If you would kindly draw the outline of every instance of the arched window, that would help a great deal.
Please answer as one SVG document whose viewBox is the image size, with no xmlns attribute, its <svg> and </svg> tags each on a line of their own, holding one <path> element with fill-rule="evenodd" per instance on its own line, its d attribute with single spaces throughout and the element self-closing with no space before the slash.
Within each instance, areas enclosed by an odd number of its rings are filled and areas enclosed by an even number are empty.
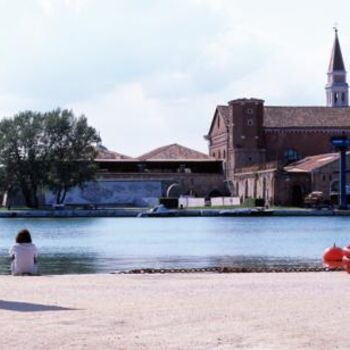
<svg viewBox="0 0 350 350">
<path fill-rule="evenodd" d="M 226 159 L 226 152 L 227 151 L 223 150 L 223 159 Z"/>
<path fill-rule="evenodd" d="M 284 159 L 289 162 L 298 160 L 299 158 L 300 160 L 300 156 L 297 151 L 291 149 L 284 151 Z"/>
<path fill-rule="evenodd" d="M 218 154 L 218 158 L 221 159 L 221 153 L 219 149 Z"/>
</svg>

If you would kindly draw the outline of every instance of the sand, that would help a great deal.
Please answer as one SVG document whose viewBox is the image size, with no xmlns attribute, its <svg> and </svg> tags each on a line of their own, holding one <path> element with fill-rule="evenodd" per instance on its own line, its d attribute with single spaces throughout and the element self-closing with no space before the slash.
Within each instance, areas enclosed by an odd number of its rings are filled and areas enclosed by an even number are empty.
<svg viewBox="0 0 350 350">
<path fill-rule="evenodd" d="M 344 272 L 312 273 L 209 274 L 121 275 L 81 275 L 22 277 L 0 276 L 0 350 L 32 349 L 229 349 L 350 349 L 350 333 L 347 328 L 350 323 L 350 276 Z"/>
</svg>

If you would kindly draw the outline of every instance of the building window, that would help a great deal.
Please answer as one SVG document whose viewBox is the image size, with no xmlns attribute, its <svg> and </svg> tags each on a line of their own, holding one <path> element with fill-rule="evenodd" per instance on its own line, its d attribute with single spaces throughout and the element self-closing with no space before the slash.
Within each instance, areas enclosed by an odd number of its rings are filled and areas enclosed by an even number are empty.
<svg viewBox="0 0 350 350">
<path fill-rule="evenodd" d="M 342 98 L 341 97 L 343 104 L 345 101 L 345 93 L 343 93 L 341 94 Z"/>
<path fill-rule="evenodd" d="M 216 156 L 215 151 L 214 153 L 213 151 L 212 155 L 215 159 Z"/>
<path fill-rule="evenodd" d="M 335 180 L 331 182 L 330 187 L 330 192 L 333 193 L 338 193 L 339 191 L 339 181 L 337 180 Z"/>
<path fill-rule="evenodd" d="M 217 125 L 219 129 L 220 127 L 220 117 L 218 117 L 217 120 Z"/>
<path fill-rule="evenodd" d="M 248 119 L 247 122 L 248 126 L 253 126 L 254 124 L 253 119 Z"/>
<path fill-rule="evenodd" d="M 322 175 L 322 181 L 326 181 L 326 175 Z"/>
<path fill-rule="evenodd" d="M 299 158 L 300 160 L 300 156 L 297 151 L 291 149 L 284 151 L 284 159 L 289 162 L 298 160 Z"/>
<path fill-rule="evenodd" d="M 224 149 L 223 152 L 223 159 L 226 159 L 226 153 Z"/>
<path fill-rule="evenodd" d="M 220 160 L 221 156 L 221 153 L 219 149 L 218 153 L 218 157 Z"/>
<path fill-rule="evenodd" d="M 253 115 L 254 111 L 252 108 L 247 108 L 246 110 L 246 114 L 251 115 Z"/>
</svg>

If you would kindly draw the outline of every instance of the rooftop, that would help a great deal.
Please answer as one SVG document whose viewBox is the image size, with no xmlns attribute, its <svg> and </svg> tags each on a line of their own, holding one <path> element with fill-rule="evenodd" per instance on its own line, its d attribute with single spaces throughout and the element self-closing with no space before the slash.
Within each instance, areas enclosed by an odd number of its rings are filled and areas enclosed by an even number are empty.
<svg viewBox="0 0 350 350">
<path fill-rule="evenodd" d="M 133 159 L 132 157 L 113 151 L 108 150 L 105 146 L 101 145 L 99 145 L 96 147 L 97 153 L 97 155 L 95 159 L 96 161 L 105 160 L 129 160 Z"/>
<path fill-rule="evenodd" d="M 265 128 L 340 128 L 338 127 L 346 128 L 350 128 L 350 107 L 341 107 L 337 108 L 331 107 L 312 107 L 314 106 L 306 107 L 294 107 L 272 106 L 266 106 L 264 109 L 264 120 L 263 124 Z"/>
<path fill-rule="evenodd" d="M 169 145 L 163 146 L 155 149 L 138 157 L 139 160 L 209 160 L 213 159 L 213 158 L 203 153 L 186 147 L 175 143 Z"/>
<path fill-rule="evenodd" d="M 339 154 L 337 153 L 328 153 L 326 154 L 321 154 L 304 158 L 298 161 L 292 163 L 284 168 L 285 171 L 295 173 L 308 173 L 318 169 L 328 164 L 338 160 L 339 158 Z M 347 152 L 347 155 L 350 155 L 350 152 Z"/>
</svg>

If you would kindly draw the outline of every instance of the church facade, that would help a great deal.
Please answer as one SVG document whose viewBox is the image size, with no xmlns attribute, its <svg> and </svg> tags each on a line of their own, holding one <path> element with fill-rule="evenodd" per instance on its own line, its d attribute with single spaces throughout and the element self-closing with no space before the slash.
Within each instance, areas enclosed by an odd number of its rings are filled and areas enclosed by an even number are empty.
<svg viewBox="0 0 350 350">
<path fill-rule="evenodd" d="M 346 72 L 337 31 L 336 31 L 327 75 L 326 94 L 326 106 L 297 107 L 287 106 L 266 106 L 262 99 L 250 98 L 244 98 L 232 100 L 226 105 L 217 105 L 208 134 L 204 137 L 209 141 L 209 155 L 224 162 L 226 184 L 232 196 L 239 196 L 243 202 L 248 198 L 264 198 L 268 204 L 295 205 L 300 205 L 304 196 L 312 190 L 310 178 L 304 173 L 291 172 L 289 165 L 306 157 L 334 152 L 329 140 L 332 136 L 343 135 L 350 137 L 350 113 Z"/>
</svg>

